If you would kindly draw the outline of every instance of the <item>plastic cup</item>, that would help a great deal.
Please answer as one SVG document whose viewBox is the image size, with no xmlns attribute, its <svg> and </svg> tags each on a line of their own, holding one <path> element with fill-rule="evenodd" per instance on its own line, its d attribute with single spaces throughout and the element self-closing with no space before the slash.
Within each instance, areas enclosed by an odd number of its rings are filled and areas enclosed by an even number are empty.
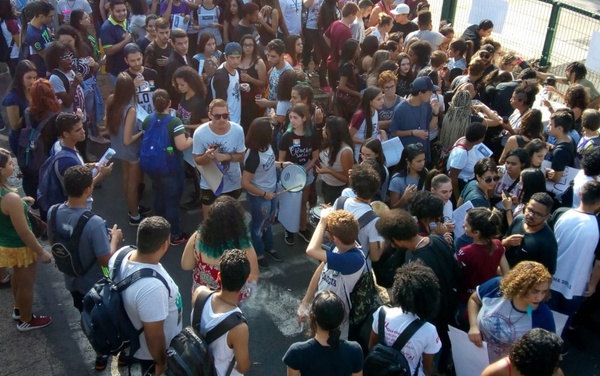
<svg viewBox="0 0 600 376">
<path fill-rule="evenodd" d="M 256 95 L 255 96 L 255 100 L 259 100 L 262 99 L 262 95 L 258 94 Z"/>
<path fill-rule="evenodd" d="M 247 83 L 244 83 L 240 84 L 240 87 L 243 91 L 248 92 L 250 89 L 250 85 Z"/>
</svg>

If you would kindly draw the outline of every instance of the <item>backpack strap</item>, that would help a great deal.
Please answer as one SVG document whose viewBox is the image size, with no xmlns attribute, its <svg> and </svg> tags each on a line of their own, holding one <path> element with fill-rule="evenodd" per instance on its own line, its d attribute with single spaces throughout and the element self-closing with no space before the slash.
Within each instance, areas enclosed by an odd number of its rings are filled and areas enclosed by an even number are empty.
<svg viewBox="0 0 600 376">
<path fill-rule="evenodd" d="M 386 313 L 385 306 L 381 306 L 378 316 L 378 343 L 379 343 L 385 346 L 385 323 Z"/>
<path fill-rule="evenodd" d="M 136 271 L 122 280 L 115 284 L 117 291 L 121 292 L 128 288 L 132 284 L 141 279 L 152 277 L 160 280 L 168 290 L 169 296 L 171 295 L 171 291 L 169 285 L 162 275 L 155 270 L 150 268 L 144 268 Z M 119 271 L 122 264 L 125 259 L 136 247 L 131 245 L 122 248 L 118 251 L 119 253 L 112 268 L 111 279 L 113 282 Z M 125 252 L 124 248 L 129 248 Z"/>
<path fill-rule="evenodd" d="M 366 212 L 358 218 L 359 228 L 360 229 L 364 228 L 365 226 L 375 219 L 380 217 L 375 213 L 372 209 Z"/>
<path fill-rule="evenodd" d="M 340 196 L 337 200 L 337 201 L 336 205 L 334 209 L 337 210 L 342 210 L 344 207 L 346 201 L 348 197 L 344 196 Z"/>
<path fill-rule="evenodd" d="M 212 329 L 206 333 L 205 338 L 208 345 L 209 345 L 226 333 L 230 330 L 242 323 L 247 323 L 246 319 L 241 312 L 235 311 L 230 314 L 222 321 L 216 326 Z"/>
<path fill-rule="evenodd" d="M 56 75 L 61 80 L 66 91 L 67 93 L 70 89 L 70 83 L 68 78 L 63 72 L 58 69 L 54 69 L 52 72 L 52 74 Z"/>
<path fill-rule="evenodd" d="M 90 219 L 96 215 L 87 209 L 80 217 L 68 241 L 68 249 L 73 252 L 79 252 L 79 248 L 82 234 L 85 227 Z M 89 265 L 83 268 L 83 274 L 87 273 L 96 263 L 97 259 L 95 257 Z M 57 207 L 59 205 L 54 205 Z"/>
<path fill-rule="evenodd" d="M 47 215 L 48 223 L 48 228 L 54 229 L 53 230 L 56 237 L 56 212 L 60 204 L 56 204 L 49 208 Z M 54 243 L 54 239 L 49 239 L 49 243 L 52 244 Z"/>
<path fill-rule="evenodd" d="M 415 319 L 415 320 L 408 325 L 408 326 L 401 334 L 397 339 L 391 347 L 398 351 L 402 351 L 401 350 L 417 331 L 424 325 L 423 321 L 419 319 Z"/>
<path fill-rule="evenodd" d="M 194 305 L 192 320 L 191 324 L 193 328 L 199 332 L 200 326 L 200 321 L 203 310 L 206 303 L 210 297 L 214 292 L 209 290 L 202 289 L 196 298 Z"/>
</svg>

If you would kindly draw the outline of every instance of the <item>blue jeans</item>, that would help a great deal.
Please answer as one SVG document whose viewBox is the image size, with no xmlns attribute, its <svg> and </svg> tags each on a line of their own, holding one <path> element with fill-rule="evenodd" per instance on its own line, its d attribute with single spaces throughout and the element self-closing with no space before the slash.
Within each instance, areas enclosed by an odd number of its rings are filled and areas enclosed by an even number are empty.
<svg viewBox="0 0 600 376">
<path fill-rule="evenodd" d="M 254 248 L 258 257 L 263 257 L 265 250 L 273 250 L 273 239 L 272 224 L 276 214 L 277 208 L 277 197 L 270 201 L 258 196 L 247 193 L 247 204 L 252 218 L 250 224 L 250 231 Z"/>
<path fill-rule="evenodd" d="M 180 218 L 180 202 L 184 188 L 184 174 L 182 165 L 177 165 L 177 169 L 165 175 L 153 175 L 149 174 L 154 192 L 154 210 L 155 214 L 164 217 L 171 224 L 171 235 L 176 236 L 181 233 Z"/>
</svg>

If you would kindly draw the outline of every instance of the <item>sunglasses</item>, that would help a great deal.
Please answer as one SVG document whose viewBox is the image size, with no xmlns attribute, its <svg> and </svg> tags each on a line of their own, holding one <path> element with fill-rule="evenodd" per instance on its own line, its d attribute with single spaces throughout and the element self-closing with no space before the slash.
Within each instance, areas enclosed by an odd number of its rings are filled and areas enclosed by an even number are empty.
<svg viewBox="0 0 600 376">
<path fill-rule="evenodd" d="M 491 177 L 486 178 L 485 177 L 484 182 L 488 184 L 492 182 L 492 181 L 497 182 L 501 179 L 500 178 L 499 176 L 494 176 L 493 178 Z"/>
<path fill-rule="evenodd" d="M 66 54 L 59 57 L 63 60 L 73 59 L 74 55 L 73 53 L 68 53 L 70 54 Z"/>
<path fill-rule="evenodd" d="M 482 58 L 487 59 L 491 57 L 492 56 L 486 53 L 481 53 L 478 55 Z"/>
<path fill-rule="evenodd" d="M 229 119 L 229 113 L 225 113 L 223 114 L 212 114 L 215 120 L 224 119 L 226 120 Z"/>
<path fill-rule="evenodd" d="M 423 144 L 419 142 L 420 143 L 410 144 L 405 147 L 414 151 L 420 152 L 424 152 L 425 150 L 425 149 Z"/>
</svg>

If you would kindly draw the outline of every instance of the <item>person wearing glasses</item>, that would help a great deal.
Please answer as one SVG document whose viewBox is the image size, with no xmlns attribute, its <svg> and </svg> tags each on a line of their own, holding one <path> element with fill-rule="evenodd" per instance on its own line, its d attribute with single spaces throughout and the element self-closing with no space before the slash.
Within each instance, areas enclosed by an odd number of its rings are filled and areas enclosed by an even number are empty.
<svg viewBox="0 0 600 376">
<path fill-rule="evenodd" d="M 396 88 L 398 80 L 398 76 L 392 71 L 384 71 L 378 74 L 377 85 L 383 92 L 383 99 L 384 101 L 383 106 L 379 111 L 379 119 L 378 126 L 380 130 L 388 131 L 390 127 L 392 117 L 394 110 L 399 103 L 403 101 L 403 98 L 396 94 Z"/>
<path fill-rule="evenodd" d="M 496 50 L 492 44 L 484 44 L 481 48 L 476 54 L 484 63 L 484 69 L 483 73 L 482 78 L 486 76 L 498 67 L 494 64 L 494 58 Z"/>
<path fill-rule="evenodd" d="M 540 263 L 546 267 L 551 274 L 555 273 L 557 261 L 557 242 L 553 231 L 546 222 L 549 218 L 554 204 L 553 199 L 545 192 L 540 192 L 532 195 L 528 202 L 526 203 L 523 214 L 516 216 L 506 232 L 502 240 L 502 244 L 506 250 L 506 258 L 511 268 L 523 261 L 535 261 Z"/>
<path fill-rule="evenodd" d="M 49 79 L 56 96 L 62 103 L 62 111 L 74 113 L 78 109 L 83 110 L 85 120 L 85 99 L 83 90 L 81 84 L 83 81 L 82 73 L 76 72 L 72 69 L 72 64 L 74 57 L 74 48 L 66 42 L 58 41 L 52 44 L 47 48 L 46 55 L 46 65 L 48 69 L 52 74 Z"/>
<path fill-rule="evenodd" d="M 464 203 L 470 201 L 474 207 L 482 207 L 491 208 L 491 199 L 495 187 L 500 178 L 498 175 L 497 166 L 494 160 L 490 158 L 482 158 L 475 164 L 474 168 L 475 180 L 470 181 L 464 188 L 457 203 L 457 207 L 459 207 Z"/>
</svg>

